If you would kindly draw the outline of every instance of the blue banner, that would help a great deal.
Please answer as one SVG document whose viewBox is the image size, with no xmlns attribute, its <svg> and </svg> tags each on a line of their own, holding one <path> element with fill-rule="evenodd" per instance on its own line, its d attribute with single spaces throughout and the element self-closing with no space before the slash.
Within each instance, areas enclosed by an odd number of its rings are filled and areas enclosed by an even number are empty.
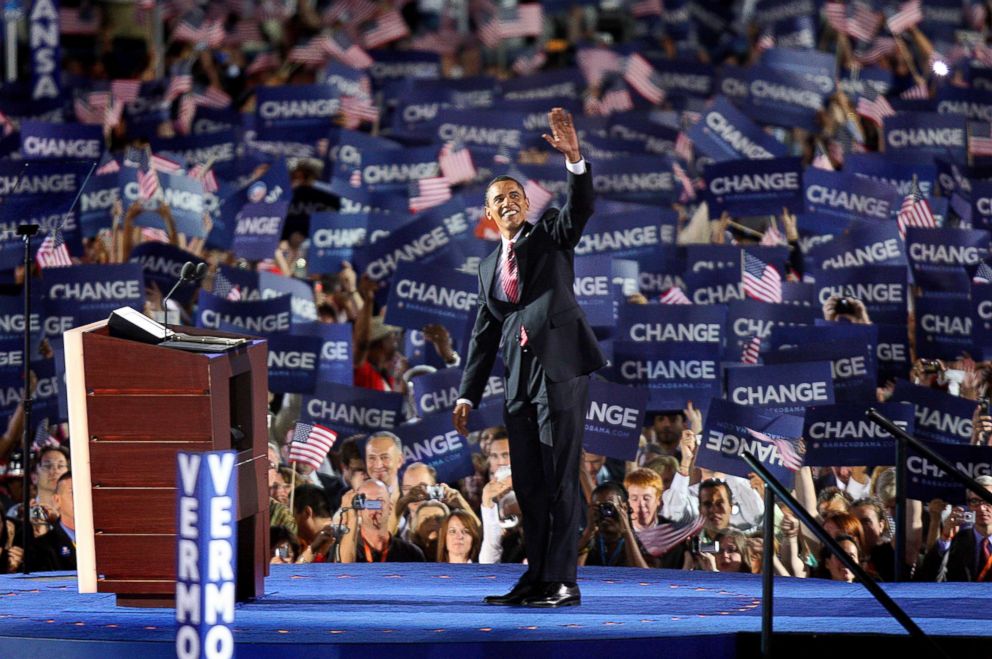
<svg viewBox="0 0 992 659">
<path fill-rule="evenodd" d="M 61 65 L 62 61 L 59 34 L 59 0 L 32 0 L 28 15 L 27 28 L 31 62 L 31 88 L 30 96 L 33 101 L 55 100 L 61 98 L 62 87 Z M 3 10 L 5 14 L 20 7 L 21 1 L 8 4 Z M 5 17 L 4 22 L 11 20 Z"/>
<path fill-rule="evenodd" d="M 354 434 L 373 432 L 377 430 L 394 430 L 402 420 L 401 412 L 403 404 L 402 393 L 385 392 L 333 383 L 322 382 L 317 387 L 313 395 L 304 397 L 301 414 L 301 420 L 319 423 L 337 432 L 342 439 Z M 450 415 L 447 415 L 450 428 Z"/>
<path fill-rule="evenodd" d="M 891 400 L 895 402 L 907 402 L 915 405 L 915 434 L 916 438 L 934 442 L 956 444 L 970 444 L 973 427 L 972 419 L 977 405 L 976 401 L 957 397 L 929 387 L 914 385 L 904 380 L 897 380 Z"/>
<path fill-rule="evenodd" d="M 453 429 L 450 414 L 446 412 L 422 417 L 418 422 L 403 425 L 399 432 L 403 438 L 404 463 L 422 462 L 436 470 L 438 482 L 453 484 L 458 480 L 474 473 L 471 448 L 466 438 Z"/>
<path fill-rule="evenodd" d="M 875 344 L 866 345 L 857 336 L 839 341 L 830 341 L 822 340 L 793 348 L 774 350 L 761 354 L 764 364 L 784 364 L 814 361 L 830 361 L 833 380 L 835 400 L 839 403 L 869 400 L 875 395 L 877 379 L 877 367 L 875 363 Z"/>
<path fill-rule="evenodd" d="M 791 440 L 801 438 L 802 426 L 802 416 L 780 415 L 765 413 L 751 407 L 736 405 L 727 401 L 717 399 L 713 401 L 706 417 L 703 433 L 696 460 L 696 465 L 715 471 L 747 478 L 752 470 L 740 456 L 743 451 L 748 451 L 764 465 L 777 479 L 788 487 L 792 485 L 794 475 L 776 444 L 756 437 L 748 430 L 762 432 L 771 437 Z"/>
<path fill-rule="evenodd" d="M 972 331 L 976 359 L 988 359 L 992 354 L 992 285 L 975 285 L 971 287 Z"/>
<path fill-rule="evenodd" d="M 438 160 L 439 147 L 435 146 L 405 148 L 399 151 L 393 150 L 368 150 L 363 153 L 361 167 L 361 182 L 370 189 L 384 188 L 404 189 L 410 181 L 441 176 Z"/>
<path fill-rule="evenodd" d="M 0 270 L 10 270 L 23 263 L 23 239 L 16 235 L 17 226 L 24 224 L 38 224 L 41 232 L 31 239 L 33 255 L 45 236 L 61 225 L 67 247 L 72 253 L 81 254 L 80 233 L 75 211 L 65 214 L 72 202 L 72 197 L 66 194 L 42 196 L 14 196 L 3 200 L 0 216 Z"/>
<path fill-rule="evenodd" d="M 914 431 L 914 406 L 904 403 L 877 403 L 869 405 L 855 405 L 851 404 L 809 407 L 805 412 L 803 435 L 806 443 L 805 466 L 882 466 L 894 464 L 897 441 L 886 431 L 866 418 L 867 409 L 873 408 L 894 422 L 896 426 L 912 435 Z"/>
<path fill-rule="evenodd" d="M 334 87 L 326 84 L 310 84 L 304 85 L 263 86 L 258 88 L 256 104 L 256 127 L 259 131 L 271 127 L 305 127 L 309 125 L 330 127 L 340 110 L 340 100 Z"/>
<path fill-rule="evenodd" d="M 923 296 L 915 298 L 916 337 L 916 353 L 919 358 L 956 359 L 966 353 L 970 354 L 973 350 L 972 329 L 972 313 L 971 304 L 966 297 L 941 297 Z"/>
<path fill-rule="evenodd" d="M 815 130 L 817 116 L 823 106 L 826 95 L 833 91 L 833 79 L 830 74 L 824 77 L 831 87 L 825 92 L 817 79 L 810 80 L 805 74 L 795 74 L 780 69 L 762 65 L 758 65 L 748 68 L 748 95 L 740 106 L 743 111 L 759 123 L 809 130 Z M 807 58 L 803 57 L 794 61 L 802 62 Z"/>
<path fill-rule="evenodd" d="M 220 164 L 231 163 L 237 159 L 237 152 L 235 145 L 239 140 L 237 133 L 233 130 L 224 130 L 211 133 L 167 138 L 151 138 L 151 144 L 155 152 L 168 151 L 179 155 L 191 163 L 203 163 L 212 162 L 216 165 Z"/>
<path fill-rule="evenodd" d="M 641 431 L 644 425 L 648 395 L 643 389 L 621 385 L 596 379 L 589 381 L 589 406 L 587 410 L 583 438 L 583 448 L 587 452 L 623 460 L 633 460 L 636 456 Z"/>
<path fill-rule="evenodd" d="M 723 96 L 718 96 L 712 106 L 705 112 L 700 120 L 689 130 L 688 135 L 697 151 L 716 161 L 784 157 L 788 155 L 787 147 L 767 134 L 749 118 L 735 107 Z"/>
<path fill-rule="evenodd" d="M 972 223 L 976 226 L 992 227 L 992 181 L 973 181 L 971 184 L 970 203 Z"/>
<path fill-rule="evenodd" d="M 205 208 L 203 185 L 200 181 L 181 175 L 172 175 L 159 172 L 159 177 L 164 203 L 169 207 L 175 223 L 177 232 L 184 234 L 189 238 L 196 237 L 202 238 L 206 237 L 206 228 L 203 221 Z"/>
<path fill-rule="evenodd" d="M 867 224 L 854 228 L 848 233 L 810 250 L 808 256 L 814 267 L 825 270 L 832 269 L 859 268 L 866 266 L 889 265 L 907 265 L 905 246 L 898 233 L 898 227 L 894 221 L 869 225 Z"/>
<path fill-rule="evenodd" d="M 752 216 L 766 214 L 779 215 L 785 207 L 792 213 L 803 212 L 803 190 L 802 167 L 800 158 L 777 158 L 758 161 L 724 161 L 707 165 L 704 170 L 706 185 L 705 197 L 711 217 L 715 217 L 726 211 L 734 216 Z"/>
<path fill-rule="evenodd" d="M 59 124 L 36 121 L 23 121 L 20 126 L 21 148 L 23 156 L 27 158 L 98 161 L 103 153 L 103 137 L 101 127 L 81 124 Z"/>
<path fill-rule="evenodd" d="M 810 272 L 816 283 L 817 302 L 821 305 L 834 295 L 857 299 L 866 305 L 872 323 L 905 323 L 907 317 L 908 287 L 905 266 L 864 266 L 852 268 L 817 270 Z"/>
<path fill-rule="evenodd" d="M 759 366 L 748 366 L 734 365 L 727 368 L 727 399 L 735 404 L 752 406 L 780 414 L 800 412 L 806 407 L 825 404 L 834 404 L 835 400 L 831 363 L 826 361 Z"/>
<path fill-rule="evenodd" d="M 804 174 L 804 196 L 808 212 L 847 218 L 852 217 L 879 220 L 889 219 L 901 206 L 901 196 L 896 188 L 883 182 L 842 172 L 836 172 L 809 167 Z"/>
<path fill-rule="evenodd" d="M 452 368 L 444 368 L 429 374 L 419 376 L 413 381 L 414 393 L 414 401 L 418 415 L 423 416 L 443 412 L 450 412 L 455 406 L 463 373 L 462 369 Z M 495 403 L 502 406 L 505 389 L 501 366 L 498 364 L 489 377 L 481 401 L 481 407 Z"/>
<path fill-rule="evenodd" d="M 673 305 L 651 304 L 644 305 L 626 304 L 619 308 L 619 331 L 615 339 L 644 343 L 687 342 L 719 346 L 723 345 L 727 318 L 727 308 L 719 305 Z"/>
<path fill-rule="evenodd" d="M 145 301 L 144 280 L 141 266 L 134 264 L 114 265 L 80 265 L 69 267 L 45 269 L 40 289 L 50 305 L 49 315 L 72 316 L 76 326 L 106 319 L 113 310 L 126 305 L 139 311 L 143 310 Z"/>
<path fill-rule="evenodd" d="M 318 378 L 319 382 L 332 382 L 352 386 L 354 381 L 353 374 L 352 329 L 351 324 L 343 323 L 335 323 L 314 322 L 297 324 L 293 328 L 293 332 L 301 336 L 320 338 L 319 365 Z"/>
<path fill-rule="evenodd" d="M 176 458 L 176 577 L 175 590 L 177 627 L 175 644 L 177 656 L 196 657 L 212 654 L 229 657 L 234 655 L 234 620 L 236 603 L 238 514 L 239 509 L 237 451 L 193 452 L 179 451 Z"/>
<path fill-rule="evenodd" d="M 692 271 L 684 273 L 686 293 L 694 304 L 728 304 L 734 301 L 740 301 L 745 299 L 740 269 L 720 268 L 720 269 Z"/>
<path fill-rule="evenodd" d="M 596 193 L 609 197 L 667 206 L 677 197 L 670 157 L 658 155 L 643 155 L 599 162 L 592 170 L 593 186 Z"/>
<path fill-rule="evenodd" d="M 879 373 L 879 382 L 883 383 L 900 377 L 904 377 L 910 372 L 910 348 L 907 328 L 905 323 L 901 324 L 876 324 L 879 333 L 876 349 Z"/>
<path fill-rule="evenodd" d="M 964 161 L 966 154 L 967 139 L 966 128 L 966 121 L 963 117 L 929 112 L 903 112 L 886 118 L 884 126 L 884 151 L 891 156 L 908 155 L 945 156 L 949 151 L 955 158 Z"/>
<path fill-rule="evenodd" d="M 615 301 L 615 291 L 611 283 L 613 272 L 613 259 L 608 256 L 581 256 L 575 259 L 574 266 L 575 278 L 573 282 L 573 292 L 590 325 L 599 328 L 616 327 Z"/>
<path fill-rule="evenodd" d="M 310 215 L 310 245 L 307 255 L 307 265 L 309 273 L 334 273 L 340 271 L 342 261 L 353 261 L 353 249 L 364 246 L 367 233 L 367 216 L 363 214 L 346 214 L 331 212 L 321 212 Z"/>
<path fill-rule="evenodd" d="M 129 262 L 136 263 L 143 268 L 145 286 L 156 285 L 163 296 L 178 282 L 184 263 L 191 262 L 197 265 L 205 262 L 200 258 L 173 245 L 154 241 L 148 241 L 135 246 L 130 253 Z M 171 297 L 184 306 L 188 304 L 199 287 L 199 283 L 188 281 L 180 285 Z"/>
<path fill-rule="evenodd" d="M 323 341 L 320 337 L 277 334 L 268 337 L 268 348 L 267 358 L 268 368 L 268 390 L 273 393 L 312 393 L 317 383 Z"/>
<path fill-rule="evenodd" d="M 244 302 L 226 300 L 201 290 L 196 319 L 196 326 L 205 328 L 224 329 L 230 328 L 249 335 L 266 336 L 279 333 L 289 332 L 291 328 L 291 296 L 285 295 L 272 299 Z"/>
<path fill-rule="evenodd" d="M 766 341 L 775 327 L 799 325 L 811 325 L 820 314 L 818 309 L 788 304 L 772 304 L 750 299 L 731 302 L 728 306 L 727 326 L 728 332 L 724 356 L 726 360 L 740 362 L 744 346 L 756 335 L 762 340 L 762 353 L 766 347 Z"/>
<path fill-rule="evenodd" d="M 424 265 L 403 263 L 399 266 L 392 278 L 387 307 L 386 321 L 391 324 L 410 329 L 421 329 L 427 324 L 438 323 L 444 325 L 454 336 L 460 336 L 466 324 L 473 320 L 478 290 L 478 280 L 475 276 L 454 271 L 447 271 Z"/>
<path fill-rule="evenodd" d="M 687 401 L 692 401 L 698 408 L 703 408 L 710 399 L 720 397 L 722 393 L 722 377 L 720 361 L 721 346 L 713 343 L 707 344 L 684 342 L 655 343 L 647 345 L 630 341 L 613 341 L 613 361 L 616 380 L 625 384 L 633 385 L 648 392 L 647 409 L 659 411 L 685 409 Z"/>
<path fill-rule="evenodd" d="M 586 228 L 575 250 L 576 256 L 585 256 L 595 254 L 610 254 L 614 256 L 635 256 L 649 253 L 661 245 L 671 245 L 675 243 L 677 222 L 677 214 L 672 210 L 657 208 L 647 212 L 635 212 L 594 216 Z"/>
<path fill-rule="evenodd" d="M 932 162 L 909 162 L 875 153 L 850 153 L 845 155 L 844 164 L 856 175 L 882 182 L 895 187 L 903 198 L 910 192 L 915 176 L 920 193 L 929 200 L 934 198 L 937 171 Z"/>
<path fill-rule="evenodd" d="M 259 261 L 272 258 L 276 252 L 282 232 L 282 226 L 286 218 L 286 210 L 289 205 L 285 200 L 272 203 L 245 204 L 237 215 L 237 223 L 234 228 L 234 241 L 231 246 L 232 251 L 240 257 L 253 261 Z"/>
<path fill-rule="evenodd" d="M 682 274 L 685 269 L 686 258 L 683 249 L 673 246 L 661 246 L 651 255 L 637 257 L 638 271 L 638 284 L 641 292 L 649 298 L 660 294 L 674 286 L 678 286 L 684 289 L 685 285 Z"/>
<path fill-rule="evenodd" d="M 926 229 L 909 227 L 906 233 L 907 253 L 915 284 L 926 290 L 956 293 L 963 296 L 967 294 L 970 280 L 967 268 L 972 269 L 989 256 L 989 231 L 954 228 L 944 228 Z"/>
<path fill-rule="evenodd" d="M 84 190 L 79 199 L 78 210 L 82 236 L 87 237 L 95 237 L 101 229 L 110 229 L 112 225 L 112 215 L 114 204 L 120 200 L 119 176 L 114 173 L 97 176 L 92 176 L 86 184 Z"/>
<path fill-rule="evenodd" d="M 964 505 L 966 501 L 966 489 L 957 481 L 948 476 L 936 463 L 931 462 L 928 458 L 909 447 L 909 454 L 907 460 L 907 478 L 906 494 L 907 498 L 920 500 L 926 504 L 934 499 L 940 499 L 951 505 Z M 992 461 L 992 447 L 957 445 L 927 442 L 927 446 L 968 476 L 973 478 L 992 475 L 990 468 Z M 963 528 L 961 532 L 970 532 L 970 529 Z"/>
</svg>

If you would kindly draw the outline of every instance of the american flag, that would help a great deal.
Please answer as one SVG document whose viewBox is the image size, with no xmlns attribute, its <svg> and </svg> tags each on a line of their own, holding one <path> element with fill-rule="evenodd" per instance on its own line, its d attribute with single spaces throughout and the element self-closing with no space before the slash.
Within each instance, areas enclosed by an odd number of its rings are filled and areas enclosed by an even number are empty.
<svg viewBox="0 0 992 659">
<path fill-rule="evenodd" d="M 745 295 L 754 299 L 771 303 L 782 303 L 782 298 L 781 276 L 775 267 L 744 251 L 742 267 L 742 280 Z"/>
<path fill-rule="evenodd" d="M 106 107 L 94 107 L 83 94 L 75 98 L 73 104 L 75 114 L 77 121 L 84 124 L 99 125 L 103 124 L 106 113 Z"/>
<path fill-rule="evenodd" d="M 992 156 L 992 124 L 980 122 L 969 122 L 968 129 L 968 154 L 981 157 Z"/>
<path fill-rule="evenodd" d="M 685 161 L 691 163 L 693 158 L 693 144 L 685 131 L 680 131 L 676 138 L 674 148 L 676 155 Z"/>
<path fill-rule="evenodd" d="M 643 546 L 652 556 L 657 557 L 661 556 L 691 537 L 699 533 L 705 524 L 705 517 L 698 516 L 688 522 L 683 524 L 668 523 L 646 528 L 636 533 Z"/>
<path fill-rule="evenodd" d="M 193 90 L 193 78 L 191 72 L 192 62 L 188 61 L 178 65 L 174 68 L 171 76 L 164 96 L 164 100 L 170 103 L 176 98 Z"/>
<path fill-rule="evenodd" d="M 797 471 L 802 468 L 803 464 L 802 452 L 803 454 L 801 439 L 792 439 L 781 437 L 772 437 L 765 433 L 749 428 L 745 428 L 746 432 L 756 439 L 760 441 L 772 444 L 776 449 L 781 459 L 783 466 L 792 471 Z"/>
<path fill-rule="evenodd" d="M 475 12 L 473 17 L 477 25 L 476 33 L 480 41 L 488 48 L 493 48 L 499 44 L 503 37 L 500 27 L 499 15 L 493 7 L 480 6 L 479 10 Z"/>
<path fill-rule="evenodd" d="M 696 193 L 693 182 L 684 169 L 678 162 L 673 161 L 672 166 L 674 175 L 683 188 L 679 198 L 680 203 L 686 203 L 696 198 Z"/>
<path fill-rule="evenodd" d="M 598 86 L 605 75 L 610 72 L 621 72 L 623 65 L 623 58 L 616 52 L 603 48 L 585 48 L 577 51 L 576 61 L 584 77 L 589 85 Z"/>
<path fill-rule="evenodd" d="M 992 283 L 992 268 L 984 261 L 980 263 L 973 276 L 972 282 L 976 284 L 988 284 Z"/>
<path fill-rule="evenodd" d="M 127 167 L 133 167 L 141 169 L 148 169 L 149 153 L 146 149 L 133 146 L 128 146 L 125 150 L 123 157 L 123 165 Z"/>
<path fill-rule="evenodd" d="M 149 200 L 153 198 L 160 188 L 159 180 L 157 172 L 153 169 L 149 169 L 146 171 L 139 170 L 138 174 L 139 196 L 140 200 Z"/>
<path fill-rule="evenodd" d="M 373 49 L 392 42 L 408 37 L 410 33 L 409 27 L 403 19 L 399 11 L 392 9 L 385 12 L 363 25 L 361 33 L 363 46 L 367 49 Z"/>
<path fill-rule="evenodd" d="M 895 116 L 895 110 L 884 96 L 870 89 L 865 91 L 867 93 L 858 99 L 857 106 L 857 113 L 862 116 L 866 117 L 872 121 L 878 126 L 882 126 L 885 118 Z"/>
<path fill-rule="evenodd" d="M 186 135 L 190 134 L 192 130 L 192 126 L 196 113 L 197 104 L 196 100 L 192 94 L 185 94 L 181 96 L 177 109 L 177 114 L 175 122 L 175 129 L 181 134 Z"/>
<path fill-rule="evenodd" d="M 763 31 L 758 38 L 755 47 L 756 51 L 760 54 L 767 50 L 774 48 L 776 44 L 774 36 L 770 31 Z"/>
<path fill-rule="evenodd" d="M 140 233 L 142 242 L 150 242 L 171 243 L 170 238 L 168 233 L 164 229 L 157 227 L 142 227 Z"/>
<path fill-rule="evenodd" d="M 287 55 L 287 61 L 312 66 L 322 66 L 327 58 L 328 54 L 323 43 L 323 39 L 315 38 L 304 44 L 298 45 L 292 48 Z"/>
<path fill-rule="evenodd" d="M 209 87 L 192 93 L 192 99 L 196 105 L 216 109 L 222 109 L 228 107 L 231 103 L 232 99 L 227 93 L 222 90 L 215 87 Z"/>
<path fill-rule="evenodd" d="M 226 33 L 221 22 L 212 20 L 201 20 L 197 25 L 195 19 L 187 17 L 180 20 L 172 33 L 172 39 L 196 45 L 202 44 L 210 48 L 219 48 L 223 43 Z"/>
<path fill-rule="evenodd" d="M 188 175 L 192 179 L 202 181 L 205 192 L 213 193 L 217 192 L 219 188 L 217 180 L 211 166 L 198 163 L 191 168 Z"/>
<path fill-rule="evenodd" d="M 181 173 L 184 169 L 183 164 L 168 156 L 157 154 L 152 154 L 149 159 L 149 166 L 153 169 L 160 172 L 171 174 Z"/>
<path fill-rule="evenodd" d="M 289 457 L 290 462 L 297 462 L 310 465 L 315 470 L 320 468 L 328 452 L 333 446 L 337 438 L 337 433 L 319 424 L 310 424 L 298 422 L 290 444 Z"/>
<path fill-rule="evenodd" d="M 766 246 L 777 246 L 785 244 L 787 243 L 775 224 L 770 224 L 763 234 L 759 244 Z"/>
<path fill-rule="evenodd" d="M 632 15 L 639 18 L 651 16 L 661 16 L 663 12 L 663 8 L 661 0 L 634 0 L 630 5 L 630 10 Z"/>
<path fill-rule="evenodd" d="M 810 167 L 831 171 L 835 169 L 829 157 L 822 147 L 820 143 L 818 142 L 815 147 L 815 154 Z"/>
<path fill-rule="evenodd" d="M 543 10 L 540 4 L 532 3 L 530 4 L 522 4 L 512 7 L 501 8 L 498 14 L 498 19 L 500 35 L 504 39 L 520 37 L 539 36 L 543 29 Z"/>
<path fill-rule="evenodd" d="M 536 221 L 548 206 L 553 198 L 553 194 L 545 188 L 537 181 L 523 176 L 520 180 L 524 180 L 524 191 L 529 203 L 528 215 L 527 221 Z"/>
<path fill-rule="evenodd" d="M 871 6 L 862 2 L 855 2 L 853 5 L 853 12 L 847 23 L 848 33 L 856 39 L 866 42 L 871 42 L 877 33 L 883 20 L 883 16 L 879 13 L 875 12 Z"/>
<path fill-rule="evenodd" d="M 652 66 L 644 57 L 636 53 L 627 57 L 623 74 L 625 80 L 639 93 L 652 103 L 656 105 L 662 103 L 665 98 L 665 91 L 656 81 L 657 74 Z"/>
<path fill-rule="evenodd" d="M 343 32 L 339 31 L 326 38 L 322 42 L 327 52 L 333 57 L 341 61 L 342 63 L 357 69 L 367 69 L 372 65 L 373 61 L 371 57 L 361 47 L 356 44 Z"/>
<path fill-rule="evenodd" d="M 757 364 L 760 356 L 761 342 L 760 336 L 756 335 L 746 343 L 742 352 L 741 362 L 745 364 Z"/>
<path fill-rule="evenodd" d="M 453 185 L 473 180 L 477 173 L 469 150 L 462 142 L 448 142 L 441 149 L 438 160 L 443 176 Z"/>
<path fill-rule="evenodd" d="M 841 2 L 826 2 L 823 8 L 823 13 L 827 22 L 836 32 L 846 34 L 848 30 L 847 23 L 847 17 L 846 6 Z"/>
<path fill-rule="evenodd" d="M 447 179 L 443 176 L 432 177 L 411 181 L 409 185 L 409 207 L 412 212 L 416 213 L 439 205 L 451 199 L 452 193 Z"/>
<path fill-rule="evenodd" d="M 927 201 L 920 190 L 915 175 L 909 192 L 904 199 L 897 216 L 898 227 L 900 236 L 904 239 L 907 227 L 928 228 L 936 228 L 937 224 Z"/>
<path fill-rule="evenodd" d="M 547 57 L 544 51 L 534 48 L 521 53 L 514 61 L 511 67 L 514 72 L 520 76 L 528 76 L 539 70 L 547 62 Z"/>
<path fill-rule="evenodd" d="M 59 7 L 59 30 L 61 34 L 68 35 L 94 35 L 98 34 L 101 21 L 100 13 L 94 8 L 90 7 L 88 11 L 81 8 L 73 8 Z"/>
<path fill-rule="evenodd" d="M 120 123 L 124 108 L 124 101 L 116 98 L 114 98 L 104 112 L 103 126 L 106 131 L 114 128 Z"/>
<path fill-rule="evenodd" d="M 676 286 L 673 286 L 662 293 L 659 297 L 659 301 L 661 304 L 674 305 L 681 305 L 692 304 L 691 300 L 686 296 L 682 289 Z"/>
<path fill-rule="evenodd" d="M 239 287 L 231 282 L 222 272 L 217 271 L 214 277 L 212 290 L 212 294 L 218 297 L 231 301 L 242 301 L 242 295 Z"/>
<path fill-rule="evenodd" d="M 13 123 L 6 114 L 0 111 L 0 134 L 5 137 L 13 133 L 16 129 Z"/>
<path fill-rule="evenodd" d="M 860 64 L 865 65 L 873 64 L 897 51 L 897 46 L 894 38 L 890 37 L 877 37 L 867 48 L 860 50 L 856 50 L 854 54 L 855 58 Z"/>
<path fill-rule="evenodd" d="M 101 159 L 100 163 L 94 172 L 97 176 L 116 173 L 120 171 L 120 165 L 109 152 L 105 152 Z"/>
<path fill-rule="evenodd" d="M 72 261 L 62 237 L 62 232 L 57 228 L 44 238 L 36 254 L 35 259 L 38 266 L 43 269 L 53 267 L 64 267 L 73 266 Z"/>
<path fill-rule="evenodd" d="M 923 20 L 923 16 L 921 0 L 910 0 L 901 4 L 898 10 L 888 17 L 887 24 L 889 31 L 894 35 L 898 35 L 914 27 Z"/>
<path fill-rule="evenodd" d="M 325 25 L 332 26 L 336 23 L 359 24 L 373 17 L 378 10 L 377 4 L 371 0 L 340 0 L 329 3 L 329 7 L 324 11 L 322 18 Z"/>
<path fill-rule="evenodd" d="M 111 81 L 111 93 L 113 97 L 126 103 L 132 102 L 140 96 L 141 92 L 141 81 L 137 79 L 118 79 Z"/>
<path fill-rule="evenodd" d="M 340 111 L 348 123 L 357 126 L 364 122 L 368 122 L 373 123 L 379 119 L 379 110 L 369 97 L 362 97 L 346 95 L 341 97 L 341 104 Z"/>
<path fill-rule="evenodd" d="M 258 53 L 245 70 L 245 75 L 250 76 L 266 71 L 278 69 L 280 65 L 279 57 L 275 53 L 270 51 Z"/>
<path fill-rule="evenodd" d="M 627 86 L 621 78 L 613 74 L 608 74 L 602 80 L 599 98 L 591 97 L 587 100 L 587 113 L 596 116 L 606 116 L 618 112 L 625 112 L 634 108 L 633 103 Z"/>
<path fill-rule="evenodd" d="M 245 19 L 241 19 L 234 26 L 227 34 L 224 44 L 233 46 L 248 43 L 264 43 L 265 40 L 261 32 L 259 25 L 256 21 Z"/>
<path fill-rule="evenodd" d="M 930 96 L 930 91 L 928 83 L 924 80 L 920 80 L 916 84 L 900 93 L 900 98 L 908 100 L 927 100 Z"/>
</svg>

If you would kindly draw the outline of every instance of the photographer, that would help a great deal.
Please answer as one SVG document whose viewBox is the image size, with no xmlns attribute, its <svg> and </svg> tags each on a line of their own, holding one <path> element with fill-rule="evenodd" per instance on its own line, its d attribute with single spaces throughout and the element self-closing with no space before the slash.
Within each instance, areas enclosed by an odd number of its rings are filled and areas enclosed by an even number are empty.
<svg viewBox="0 0 992 659">
<path fill-rule="evenodd" d="M 391 512 L 392 504 L 387 487 L 383 482 L 373 479 L 365 481 L 357 490 L 348 491 L 342 499 L 342 520 L 347 529 L 340 542 L 340 563 L 360 562 L 424 562 L 425 558 L 421 549 L 389 532 L 388 520 Z"/>
<path fill-rule="evenodd" d="M 324 491 L 311 483 L 297 486 L 294 493 L 294 517 L 297 525 L 299 539 L 305 547 L 296 561 L 302 563 L 319 562 L 332 562 L 335 537 L 330 506 Z"/>
<path fill-rule="evenodd" d="M 396 502 L 396 510 L 393 518 L 394 524 L 390 531 L 398 534 L 406 540 L 411 540 L 412 521 L 419 507 L 429 501 L 437 501 L 443 503 L 450 510 L 464 510 L 475 516 L 467 502 L 459 491 L 443 483 L 437 483 L 436 471 L 433 467 L 417 461 L 407 466 L 401 479 L 400 496 Z"/>
<path fill-rule="evenodd" d="M 926 554 L 922 564 L 915 576 L 916 580 L 927 581 L 992 581 L 992 540 L 989 536 L 992 531 L 992 506 L 969 490 L 965 492 L 967 508 L 955 506 L 941 527 L 940 536 Z M 986 490 L 992 493 L 992 476 L 985 475 L 974 479 Z"/>
<path fill-rule="evenodd" d="M 832 295 L 823 305 L 823 316 L 827 321 L 838 322 L 848 322 L 854 324 L 872 324 L 865 305 L 862 301 L 855 298 Z"/>
<path fill-rule="evenodd" d="M 593 490 L 588 512 L 587 525 L 579 542 L 578 565 L 617 566 L 646 568 L 650 567 L 645 557 L 646 553 L 634 533 L 626 489 L 618 483 L 611 481 L 598 486 Z"/>
</svg>

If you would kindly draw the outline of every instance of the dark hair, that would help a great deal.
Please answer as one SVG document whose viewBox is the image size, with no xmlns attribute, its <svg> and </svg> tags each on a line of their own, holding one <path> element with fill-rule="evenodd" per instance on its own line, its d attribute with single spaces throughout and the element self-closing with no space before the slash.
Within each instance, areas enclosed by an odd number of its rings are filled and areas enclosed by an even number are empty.
<svg viewBox="0 0 992 659">
<path fill-rule="evenodd" d="M 698 489 L 699 497 L 700 497 L 705 489 L 713 489 L 719 487 L 724 488 L 727 496 L 729 505 L 732 507 L 734 502 L 733 494 L 727 482 L 721 479 L 715 478 L 711 478 L 701 482 Z"/>
<path fill-rule="evenodd" d="M 323 489 L 311 484 L 304 484 L 297 487 L 294 491 L 294 499 L 293 514 L 302 514 L 309 505 L 314 516 L 324 518 L 328 518 L 332 516 L 331 507 L 326 494 Z"/>
<path fill-rule="evenodd" d="M 592 491 L 591 496 L 594 496 L 601 493 L 606 494 L 612 493 L 617 495 L 623 503 L 628 503 L 628 493 L 625 487 L 621 483 L 614 481 L 607 481 L 600 485 L 599 485 Z"/>
<path fill-rule="evenodd" d="M 342 464 L 347 465 L 353 459 L 360 459 L 364 464 L 364 454 L 359 445 L 359 440 L 361 436 L 352 436 L 345 439 L 342 443 L 340 449 L 340 456 Z"/>
<path fill-rule="evenodd" d="M 846 502 L 849 510 L 853 502 L 853 499 L 849 493 L 835 486 L 831 486 L 823 489 L 819 494 L 817 498 L 817 508 L 820 504 L 838 499 L 842 499 Z"/>
<path fill-rule="evenodd" d="M 474 516 L 468 512 L 460 509 L 450 511 L 443 521 L 438 533 L 437 550 L 437 562 L 443 563 L 449 560 L 446 537 L 451 518 L 458 518 L 468 532 L 472 540 L 469 550 L 469 559 L 474 562 L 478 560 L 482 539 L 482 532 Z"/>
<path fill-rule="evenodd" d="M 286 542 L 291 548 L 294 554 L 294 558 L 299 556 L 301 551 L 301 545 L 297 536 L 287 527 L 280 525 L 270 526 L 270 551 L 274 551 L 277 545 Z"/>
<path fill-rule="evenodd" d="M 59 478 L 56 485 L 57 490 L 59 483 L 60 485 L 63 481 L 72 480 L 72 473 L 70 469 L 63 474 Z"/>
<path fill-rule="evenodd" d="M 490 435 L 492 441 L 509 439 L 508 431 L 505 426 L 493 426 Z"/>
<path fill-rule="evenodd" d="M 70 454 L 63 446 L 53 446 L 49 445 L 43 447 L 39 450 L 35 459 L 35 470 L 39 467 L 42 460 L 45 454 L 51 452 L 59 452 L 69 463 L 70 459 Z"/>
<path fill-rule="evenodd" d="M 526 199 L 526 192 L 522 183 L 515 178 L 507 175 L 500 175 L 493 178 L 486 186 L 484 194 L 484 205 L 488 204 L 488 191 L 494 184 L 506 181 L 511 181 L 517 185 L 524 194 Z"/>
</svg>

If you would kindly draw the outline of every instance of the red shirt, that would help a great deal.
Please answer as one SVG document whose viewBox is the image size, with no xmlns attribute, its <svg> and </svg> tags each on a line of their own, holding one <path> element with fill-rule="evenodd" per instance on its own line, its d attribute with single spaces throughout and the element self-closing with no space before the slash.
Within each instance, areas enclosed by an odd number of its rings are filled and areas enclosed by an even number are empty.
<svg viewBox="0 0 992 659">
<path fill-rule="evenodd" d="M 392 391 L 393 380 L 391 377 L 385 378 L 374 368 L 367 359 L 358 367 L 354 368 L 354 385 L 357 387 L 362 387 L 382 391 Z"/>
</svg>

